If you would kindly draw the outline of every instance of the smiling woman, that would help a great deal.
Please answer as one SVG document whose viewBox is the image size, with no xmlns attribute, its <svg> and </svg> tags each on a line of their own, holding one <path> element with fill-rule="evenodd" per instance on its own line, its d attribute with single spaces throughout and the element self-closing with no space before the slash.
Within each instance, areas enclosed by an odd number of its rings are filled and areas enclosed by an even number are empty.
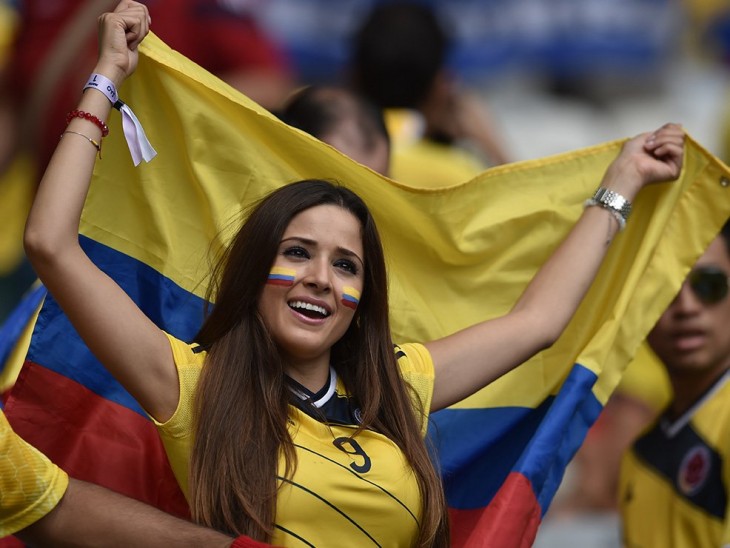
<svg viewBox="0 0 730 548">
<path fill-rule="evenodd" d="M 202 369 L 194 411 L 199 416 L 195 435 L 180 410 L 160 429 L 167 448 L 194 437 L 189 485 L 194 515 L 203 522 L 256 535 L 274 523 L 273 542 L 286 544 L 297 536 L 319 546 L 335 538 L 391 539 L 404 546 L 425 533 L 447 539 L 445 509 L 441 487 L 421 436 L 430 405 L 433 368 L 425 349 L 405 344 L 394 353 L 388 321 L 386 273 L 381 243 L 371 216 L 364 203 L 352 191 L 325 181 L 311 180 L 290 184 L 271 194 L 255 207 L 219 265 L 218 283 L 210 288 L 217 304 L 191 347 L 173 340 L 175 359 L 181 378 Z M 401 372 L 419 380 L 413 401 L 400 376 Z M 245 499 L 220 498 L 234 486 L 247 495 Z M 182 472 L 188 461 L 182 447 L 173 461 Z M 193 396 L 181 387 L 181 406 Z M 326 528 L 321 527 L 322 515 L 329 515 Z M 354 500 L 350 493 L 354 488 L 360 495 Z"/>
<path fill-rule="evenodd" d="M 610 166 L 574 228 L 543 266 L 508 313 L 426 344 L 394 344 L 390 332 L 385 258 L 373 218 L 362 200 L 344 187 L 321 180 L 300 181 L 274 191 L 253 208 L 214 273 L 209 300 L 216 303 L 192 344 L 167 335 L 139 310 L 127 294 L 92 263 L 79 245 L 78 227 L 97 152 L 88 140 L 100 141 L 111 106 L 107 95 L 94 87 L 84 93 L 77 110 L 90 116 L 72 118 L 38 189 L 25 232 L 26 250 L 35 270 L 93 353 L 155 420 L 177 478 L 190 500 L 194 519 L 213 528 L 287 546 L 368 545 L 447 547 L 450 543 L 443 490 L 423 438 L 429 413 L 468 397 L 554 342 L 571 319 L 597 272 L 609 244 L 627 220 L 633 198 L 645 184 L 677 178 L 682 166 L 684 132 L 672 123 L 628 141 Z M 123 0 L 114 12 L 100 17 L 100 55 L 95 71 L 115 88 L 133 73 L 137 62 L 137 47 L 150 25 L 145 5 Z"/>
</svg>

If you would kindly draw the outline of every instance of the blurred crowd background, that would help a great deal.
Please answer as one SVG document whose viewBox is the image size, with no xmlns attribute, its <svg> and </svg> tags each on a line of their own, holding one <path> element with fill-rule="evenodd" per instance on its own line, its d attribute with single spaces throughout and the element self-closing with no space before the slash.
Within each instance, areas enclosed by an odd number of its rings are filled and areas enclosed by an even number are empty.
<svg viewBox="0 0 730 548">
<path fill-rule="evenodd" d="M 730 159 L 730 0 L 423 0 L 438 16 L 451 40 L 446 63 L 456 85 L 475 94 L 507 160 L 516 161 L 541 157 L 633 135 L 671 121 L 683 124 L 693 137 L 724 162 Z M 21 238 L 23 223 L 34 188 L 63 127 L 66 112 L 72 108 L 96 58 L 95 36 L 88 32 L 99 13 L 113 9 L 117 0 L 0 0 L 0 289 L 0 325 L 35 279 L 22 255 Z M 163 40 L 269 109 L 278 111 L 292 92 L 306 84 L 347 85 L 350 75 L 353 36 L 371 9 L 387 0 L 148 0 L 154 30 Z M 596 497 L 578 493 L 586 485 L 580 471 L 570 470 L 538 536 L 537 547 L 563 546 L 568 542 L 593 546 L 617 546 L 619 536 L 614 501 L 606 489 Z"/>
</svg>

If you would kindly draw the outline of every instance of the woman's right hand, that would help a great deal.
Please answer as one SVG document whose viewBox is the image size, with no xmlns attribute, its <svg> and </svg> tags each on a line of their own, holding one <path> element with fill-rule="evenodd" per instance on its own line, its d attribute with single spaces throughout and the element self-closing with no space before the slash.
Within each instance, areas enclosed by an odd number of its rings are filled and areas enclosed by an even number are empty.
<svg viewBox="0 0 730 548">
<path fill-rule="evenodd" d="M 147 7 L 140 3 L 130 0 L 122 0 L 117 6 L 113 12 L 103 14 L 98 18 L 99 28 L 99 56 L 94 72 L 101 74 L 110 79 L 118 86 L 136 69 L 138 58 L 138 46 L 148 33 L 151 22 Z"/>
</svg>

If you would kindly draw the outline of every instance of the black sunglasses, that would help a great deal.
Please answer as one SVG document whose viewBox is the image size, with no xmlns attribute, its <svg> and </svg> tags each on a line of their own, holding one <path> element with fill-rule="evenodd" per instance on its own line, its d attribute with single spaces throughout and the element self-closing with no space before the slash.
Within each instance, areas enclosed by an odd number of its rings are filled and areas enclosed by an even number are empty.
<svg viewBox="0 0 730 548">
<path fill-rule="evenodd" d="M 691 271 L 688 277 L 688 282 L 690 287 L 699 300 L 706 304 L 712 304 L 720 302 L 727 296 L 729 288 L 729 277 L 722 269 L 712 266 L 704 266 L 702 267 L 697 267 Z"/>
</svg>

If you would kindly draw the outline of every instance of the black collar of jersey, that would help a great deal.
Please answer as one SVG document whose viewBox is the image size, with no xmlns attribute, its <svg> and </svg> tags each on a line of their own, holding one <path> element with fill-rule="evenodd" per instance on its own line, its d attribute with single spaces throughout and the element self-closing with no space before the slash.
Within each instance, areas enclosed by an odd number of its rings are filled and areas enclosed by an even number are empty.
<svg viewBox="0 0 730 548">
<path fill-rule="evenodd" d="M 336 389 L 337 381 L 337 373 L 331 366 L 328 378 L 322 389 L 314 393 L 290 377 L 286 377 L 292 396 L 291 404 L 319 422 L 325 423 L 356 426 L 360 423 L 360 409 L 353 397 L 337 393 Z"/>
</svg>

